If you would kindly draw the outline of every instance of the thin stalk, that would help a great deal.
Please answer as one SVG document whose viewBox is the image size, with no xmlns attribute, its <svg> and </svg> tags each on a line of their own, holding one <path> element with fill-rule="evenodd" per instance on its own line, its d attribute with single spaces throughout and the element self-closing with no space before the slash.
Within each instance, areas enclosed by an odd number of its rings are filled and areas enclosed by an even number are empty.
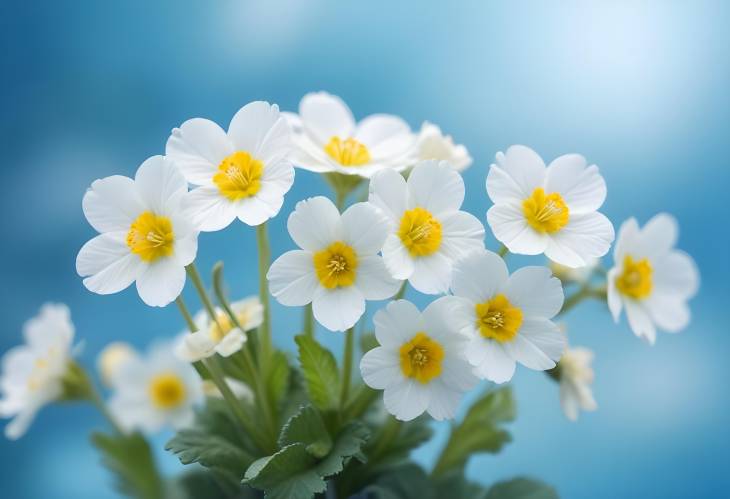
<svg viewBox="0 0 730 499">
<path fill-rule="evenodd" d="M 592 287 L 585 283 L 580 289 L 565 300 L 562 308 L 558 314 L 559 315 L 566 313 L 584 300 L 589 298 L 593 298 L 602 300 L 606 300 L 606 292 L 605 288 L 599 287 L 598 288 Z"/>
<path fill-rule="evenodd" d="M 204 307 L 213 322 L 217 323 L 217 316 L 212 302 L 210 299 L 194 262 L 186 267 L 187 272 L 193 283 Z"/>
<path fill-rule="evenodd" d="M 506 258 L 506 256 L 509 252 L 508 247 L 507 249 L 506 245 L 502 244 L 498 251 L 498 255 L 504 259 Z"/>
<path fill-rule="evenodd" d="M 348 399 L 352 373 L 352 367 L 354 352 L 354 336 L 355 338 L 354 326 L 345 332 L 345 341 L 343 357 L 343 362 L 342 381 L 340 403 L 341 409 L 344 409 Z"/>
<path fill-rule="evenodd" d="M 262 223 L 256 227 L 258 252 L 259 274 L 259 288 L 260 300 L 263 306 L 264 311 L 263 316 L 263 321 L 259 329 L 261 332 L 260 336 L 262 355 L 263 359 L 268 359 L 271 349 L 272 342 L 271 335 L 270 312 L 269 293 L 266 275 L 268 271 L 270 263 L 270 249 L 268 239 L 266 224 Z"/>
<path fill-rule="evenodd" d="M 377 398 L 380 392 L 374 390 L 363 384 L 359 386 L 357 390 L 351 398 L 345 409 L 345 413 L 344 420 L 347 421 L 358 418 L 364 414 L 370 406 Z"/>
<path fill-rule="evenodd" d="M 309 337 L 314 337 L 315 328 L 313 311 L 311 302 L 305 306 L 304 312 L 303 329 L 304 334 Z"/>
<path fill-rule="evenodd" d="M 100 394 L 96 388 L 92 386 L 90 397 L 91 402 L 99 411 L 112 427 L 117 434 L 123 435 L 125 431 L 123 431 L 109 411 L 107 406 Z"/>
<path fill-rule="evenodd" d="M 408 281 L 406 280 L 404 281 L 403 281 L 402 285 L 398 292 L 394 295 L 393 300 L 397 300 L 402 299 L 405 295 L 407 289 Z"/>
<path fill-rule="evenodd" d="M 388 449 L 399 433 L 401 428 L 401 421 L 389 416 L 369 457 L 369 462 L 377 463 L 377 459 L 383 455 Z"/>
</svg>

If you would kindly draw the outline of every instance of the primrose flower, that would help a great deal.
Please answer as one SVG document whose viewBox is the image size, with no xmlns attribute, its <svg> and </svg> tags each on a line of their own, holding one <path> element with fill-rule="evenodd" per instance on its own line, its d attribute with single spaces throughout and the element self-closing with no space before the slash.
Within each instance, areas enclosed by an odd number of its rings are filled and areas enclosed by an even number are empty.
<svg viewBox="0 0 730 499">
<path fill-rule="evenodd" d="M 503 259 L 493 252 L 485 250 L 471 254 L 455 264 L 451 289 L 454 295 L 459 298 L 460 306 L 454 309 L 452 320 L 459 324 L 459 330 L 470 338 L 465 355 L 479 377 L 499 383 L 509 381 L 514 374 L 516 361 L 533 370 L 547 370 L 555 367 L 566 346 L 566 336 L 550 319 L 560 311 L 564 297 L 560 281 L 545 267 L 523 267 L 510 276 Z"/>
<path fill-rule="evenodd" d="M 263 307 L 258 297 L 254 296 L 232 303 L 231 308 L 243 330 L 235 326 L 230 317 L 223 309 L 216 308 L 216 322 L 211 321 L 206 311 L 202 310 L 195 315 L 194 320 L 197 327 L 197 332 L 181 335 L 175 349 L 178 357 L 189 362 L 194 362 L 211 356 L 217 353 L 224 357 L 228 357 L 242 348 L 246 340 L 245 332 L 260 326 L 263 320 Z"/>
<path fill-rule="evenodd" d="M 466 169 L 472 164 L 473 160 L 465 146 L 460 144 L 455 144 L 451 136 L 443 134 L 438 126 L 426 121 L 422 125 L 420 132 L 417 139 L 417 160 L 447 160 L 453 169 L 460 172 Z"/>
<path fill-rule="evenodd" d="M 384 169 L 402 170 L 412 163 L 416 139 L 408 124 L 399 117 L 386 114 L 373 114 L 356 123 L 352 113 L 345 103 L 338 97 L 323 92 L 306 94 L 299 103 L 299 117 L 290 117 L 289 121 L 295 129 L 294 141 L 297 146 L 294 162 L 298 167 L 315 172 L 336 172 L 370 178 L 375 172 Z"/>
<path fill-rule="evenodd" d="M 391 277 L 379 253 L 388 234 L 388 221 L 379 210 L 369 203 L 355 203 L 341 214 L 329 199 L 319 196 L 299 202 L 288 220 L 288 230 L 292 238 L 301 249 L 287 252 L 274 261 L 267 275 L 271 293 L 282 304 L 288 306 L 302 306 L 312 302 L 314 318 L 326 328 L 335 331 L 343 331 L 353 326 L 365 311 L 365 300 L 381 300 L 393 296 L 399 289 L 401 282 Z"/>
<path fill-rule="evenodd" d="M 591 366 L 594 354 L 591 350 L 584 348 L 569 348 L 563 355 L 558 364 L 559 372 L 560 394 L 561 406 L 566 417 L 572 421 L 577 421 L 579 410 L 590 411 L 595 411 L 597 407 L 591 388 L 594 378 L 594 373 Z"/>
<path fill-rule="evenodd" d="M 194 407 L 203 400 L 203 388 L 198 375 L 190 364 L 176 358 L 172 349 L 172 342 L 164 342 L 152 346 L 146 355 L 130 359 L 121 365 L 113 380 L 114 393 L 107 404 L 112 415 L 121 427 L 129 431 L 137 429 L 151 433 L 159 430 L 168 425 L 178 429 L 190 425 L 194 418 Z"/>
<path fill-rule="evenodd" d="M 421 313 L 411 302 L 404 300 L 393 301 L 375 314 L 374 320 L 376 337 L 380 346 L 368 351 L 361 360 L 360 367 L 363 379 L 370 388 L 384 391 L 384 403 L 387 410 L 399 420 L 410 421 L 426 411 L 436 420 L 449 419 L 453 417 L 463 394 L 478 382 L 463 354 L 467 341 L 454 327 L 451 317 L 454 311 L 455 302 L 452 297 L 443 297 L 434 301 Z"/>
<path fill-rule="evenodd" d="M 407 181 L 396 171 L 384 170 L 371 179 L 369 190 L 369 201 L 380 209 L 390 221 L 390 231 L 382 251 L 385 263 L 392 276 L 398 279 L 407 279 L 416 290 L 428 294 L 437 294 L 447 292 L 451 279 L 451 269 L 453 262 L 473 251 L 484 248 L 484 228 L 477 218 L 466 212 L 459 210 L 463 201 L 465 192 L 464 183 L 459 173 L 455 171 L 444 161 L 422 161 L 414 167 Z"/>
<path fill-rule="evenodd" d="M 37 411 L 45 405 L 60 398 L 63 393 L 63 379 L 72 361 L 72 343 L 74 335 L 74 327 L 70 319 L 70 313 L 66 305 L 49 303 L 42 306 L 39 314 L 25 323 L 23 330 L 25 344 L 11 349 L 2 356 L 2 373 L 0 377 L 0 417 L 13 418 L 4 429 L 6 437 L 13 440 L 17 439 L 23 435 L 32 422 Z"/>
<path fill-rule="evenodd" d="M 119 371 L 120 367 L 130 360 L 137 358 L 137 352 L 131 345 L 125 342 L 113 342 L 106 346 L 99 355 L 97 361 L 97 367 L 103 382 L 106 386 L 114 386 L 114 379 Z"/>
<path fill-rule="evenodd" d="M 217 231 L 226 227 L 237 218 L 248 225 L 256 226 L 277 215 L 283 203 L 284 196 L 292 186 L 294 178 L 294 169 L 288 158 L 291 148 L 290 127 L 276 106 L 259 100 L 248 104 L 239 110 L 232 119 L 227 132 L 211 120 L 199 118 L 190 119 L 174 129 L 166 145 L 166 154 L 178 167 L 189 183 L 198 186 L 192 190 L 186 204 L 187 212 L 202 231 Z"/>
<path fill-rule="evenodd" d="M 660 213 L 652 218 L 642 229 L 633 217 L 622 224 L 614 251 L 614 267 L 608 272 L 607 281 L 608 305 L 617 323 L 624 307 L 632 332 L 652 344 L 656 341 L 656 328 L 671 333 L 679 332 L 687 326 L 690 320 L 690 312 L 687 301 L 695 295 L 699 286 L 699 273 L 692 258 L 684 252 L 674 249 L 678 236 L 678 224 L 671 215 Z"/>
<path fill-rule="evenodd" d="M 494 205 L 487 211 L 487 221 L 495 235 L 512 253 L 531 255 L 543 253 L 554 262 L 570 267 L 586 266 L 592 258 L 598 258 L 606 254 L 614 238 L 614 230 L 610 220 L 596 211 L 603 203 L 606 196 L 606 184 L 596 165 L 588 166 L 584 157 L 576 154 L 563 155 L 552 161 L 547 168 L 539 155 L 527 147 L 518 145 L 509 148 L 506 153 L 497 153 L 496 158 L 497 164 L 491 165 L 486 183 L 487 192 Z"/>
<path fill-rule="evenodd" d="M 193 262 L 197 252 L 197 229 L 182 213 L 181 206 L 187 193 L 187 183 L 182 175 L 164 156 L 153 156 L 145 161 L 139 168 L 134 179 L 122 176 L 113 176 L 94 181 L 83 199 L 83 211 L 88 221 L 100 234 L 86 243 L 79 252 L 76 262 L 77 273 L 84 278 L 83 283 L 90 291 L 100 294 L 118 293 L 135 281 L 140 298 L 149 306 L 164 306 L 173 301 L 182 291 L 186 279 L 185 266 Z"/>
</svg>

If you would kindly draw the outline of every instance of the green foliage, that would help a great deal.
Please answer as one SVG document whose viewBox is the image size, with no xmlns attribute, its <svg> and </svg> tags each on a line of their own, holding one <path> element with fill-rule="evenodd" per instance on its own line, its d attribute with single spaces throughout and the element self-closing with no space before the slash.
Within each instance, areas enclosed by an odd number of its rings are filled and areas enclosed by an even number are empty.
<svg viewBox="0 0 730 499">
<path fill-rule="evenodd" d="M 373 332 L 369 332 L 361 335 L 359 343 L 360 349 L 363 354 L 379 346 L 379 344 Z"/>
<path fill-rule="evenodd" d="M 274 351 L 270 357 L 266 367 L 266 373 L 265 382 L 267 390 L 271 398 L 277 405 L 281 403 L 287 392 L 289 384 L 290 374 L 290 366 L 286 355 L 280 351 Z"/>
<path fill-rule="evenodd" d="M 327 455 L 330 451 L 332 447 L 332 440 L 318 411 L 310 405 L 300 407 L 299 412 L 292 416 L 282 430 L 278 443 L 282 448 L 295 443 L 302 443 L 306 445 L 306 449 L 309 454 L 316 458 L 321 458 Z"/>
<path fill-rule="evenodd" d="M 340 389 L 340 377 L 336 362 L 332 353 L 323 347 L 312 337 L 300 335 L 295 337 L 299 353 L 299 358 L 308 393 L 311 401 L 317 408 L 323 411 L 338 408 Z"/>
<path fill-rule="evenodd" d="M 158 473 L 151 450 L 146 440 L 141 434 L 137 433 L 126 435 L 117 434 L 111 435 L 97 432 L 91 435 L 92 444 L 97 448 L 102 455 L 102 462 L 116 477 L 116 488 L 125 495 L 139 499 L 158 499 L 165 496 L 164 484 Z"/>
<path fill-rule="evenodd" d="M 368 486 L 361 491 L 361 496 L 376 499 L 438 499 L 428 476 L 420 466 L 411 463 L 393 468 L 387 473 L 382 475 L 376 480 L 374 484 Z"/>
<path fill-rule="evenodd" d="M 500 424 L 513 421 L 516 416 L 516 409 L 510 388 L 506 387 L 489 392 L 472 406 L 461 423 L 453 427 L 448 441 L 433 471 L 434 475 L 444 474 L 450 470 L 462 470 L 471 454 L 481 452 L 497 453 L 505 443 L 511 441 L 511 437 L 507 431 L 499 427 Z"/>
<path fill-rule="evenodd" d="M 486 499 L 558 499 L 559 497 L 556 491 L 551 487 L 539 481 L 528 478 L 521 477 L 498 483 L 489 489 Z"/>
</svg>

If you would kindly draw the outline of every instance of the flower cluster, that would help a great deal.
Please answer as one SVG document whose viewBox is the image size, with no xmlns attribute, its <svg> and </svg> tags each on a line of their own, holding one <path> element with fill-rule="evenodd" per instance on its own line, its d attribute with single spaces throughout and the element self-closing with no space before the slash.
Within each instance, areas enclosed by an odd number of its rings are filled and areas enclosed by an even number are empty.
<svg viewBox="0 0 730 499">
<path fill-rule="evenodd" d="M 576 153 L 560 156 L 547 165 L 535 151 L 517 144 L 498 154 L 477 194 L 493 202 L 486 215 L 475 216 L 464 209 L 466 186 L 461 174 L 473 161 L 467 149 L 427 121 L 417 133 L 400 117 L 377 113 L 357 121 L 340 97 L 315 92 L 302 98 L 297 113 L 280 113 L 278 106 L 258 101 L 245 105 L 233 117 L 226 131 L 208 119 L 193 118 L 173 129 L 162 154 L 141 163 L 134 178 L 114 176 L 94 181 L 82 199 L 83 212 L 98 234 L 79 250 L 75 266 L 87 289 L 97 294 L 119 293 L 134 282 L 141 301 L 153 307 L 177 303 L 188 329 L 172 340 L 154 343 L 145 356 L 123 341 L 111 344 L 100 354 L 97 368 L 110 395 L 106 404 L 72 354 L 73 329 L 66 306 L 48 304 L 24 328 L 26 345 L 9 351 L 2 360 L 0 416 L 14 418 L 5 431 L 10 439 L 21 436 L 40 407 L 56 400 L 87 399 L 99 405 L 122 440 L 170 426 L 181 431 L 168 445 L 185 463 L 197 462 L 259 489 L 284 498 L 289 486 L 305 491 L 296 497 L 310 497 L 325 490 L 326 480 L 370 452 L 376 460 L 393 436 L 383 429 L 380 444 L 363 447 L 370 433 L 364 415 L 382 389 L 384 409 L 405 425 L 427 412 L 435 420 L 454 418 L 463 396 L 483 379 L 499 384 L 510 382 L 518 365 L 547 374 L 558 381 L 563 412 L 571 420 L 597 407 L 591 389 L 593 352 L 583 347 L 568 348 L 567 332 L 555 321 L 585 298 L 605 300 L 616 322 L 625 308 L 630 328 L 638 336 L 654 344 L 657 329 L 677 333 L 689 324 L 688 300 L 698 291 L 699 275 L 692 258 L 676 249 L 678 223 L 668 214 L 655 215 L 642 229 L 633 217 L 622 224 L 613 252 L 614 266 L 607 272 L 600 263 L 614 241 L 614 225 L 599 211 L 608 192 L 598 168 Z M 223 230 L 237 220 L 257 229 L 260 295 L 229 303 L 220 264 L 213 268 L 214 303 L 195 265 L 199 232 Z M 322 195 L 299 201 L 287 220 L 287 229 L 296 248 L 279 255 L 271 264 L 265 222 L 278 215 L 294 182 L 295 167 L 322 175 L 333 188 L 334 201 Z M 296 337 L 300 364 L 292 368 L 285 354 L 273 347 L 270 296 L 286 307 L 304 307 L 303 334 Z M 475 409 L 453 433 L 434 471 L 434 476 L 466 463 L 459 442 Z M 327 330 L 345 333 L 341 373 L 332 354 L 316 341 L 315 321 Z M 508 254 L 545 255 L 547 264 L 508 271 Z M 204 308 L 191 316 L 181 294 L 189 278 Z M 362 356 L 358 366 L 364 384 L 352 381 L 356 333 L 360 331 Z M 368 301 L 391 300 L 373 314 L 374 334 L 366 334 Z M 306 484 L 280 472 L 294 463 L 309 473 Z M 485 248 L 485 221 L 502 246 L 496 253 Z M 512 412 L 510 399 L 498 391 L 488 393 L 488 404 L 505 403 L 505 415 Z M 220 455 L 238 456 L 249 470 L 225 468 Z M 432 301 L 421 310 L 403 296 L 417 291 Z M 337 488 L 356 493 L 351 482 L 342 482 Z M 242 450 L 214 448 L 223 441 Z M 506 418 L 478 423 L 495 426 Z"/>
</svg>

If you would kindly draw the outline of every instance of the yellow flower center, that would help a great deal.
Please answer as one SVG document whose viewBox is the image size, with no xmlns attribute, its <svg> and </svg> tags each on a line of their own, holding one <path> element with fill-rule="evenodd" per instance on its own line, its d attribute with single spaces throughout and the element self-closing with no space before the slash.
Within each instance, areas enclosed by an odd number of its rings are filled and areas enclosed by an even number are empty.
<svg viewBox="0 0 730 499">
<path fill-rule="evenodd" d="M 348 138 L 343 141 L 337 136 L 333 136 L 324 148 L 325 151 L 330 157 L 343 166 L 360 166 L 369 163 L 371 159 L 368 149 L 365 145 L 353 138 Z"/>
<path fill-rule="evenodd" d="M 213 181 L 223 196 L 232 201 L 236 201 L 253 196 L 260 190 L 264 167 L 262 162 L 254 158 L 246 151 L 237 151 L 225 158 L 220 164 L 218 168 L 218 172 L 213 176 Z"/>
<path fill-rule="evenodd" d="M 564 227 L 569 222 L 569 209 L 559 193 L 554 193 L 546 194 L 543 188 L 538 187 L 533 191 L 532 195 L 523 201 L 523 212 L 529 225 L 538 232 L 543 233 L 555 233 Z"/>
<path fill-rule="evenodd" d="M 224 312 L 219 312 L 216 316 L 216 321 L 213 322 L 210 327 L 209 332 L 211 339 L 215 342 L 219 342 L 236 327 L 228 314 Z M 248 313 L 244 312 L 236 313 L 234 312 L 238 321 L 242 328 L 246 328 L 246 324 L 248 321 Z"/>
<path fill-rule="evenodd" d="M 421 383 L 427 383 L 434 378 L 441 374 L 444 355 L 443 347 L 437 342 L 433 340 L 423 332 L 418 332 L 410 341 L 402 345 L 400 349 L 400 363 L 403 374 L 407 377 L 414 378 Z"/>
<path fill-rule="evenodd" d="M 351 285 L 355 282 L 358 263 L 357 255 L 353 248 L 338 240 L 325 249 L 314 254 L 313 258 L 315 270 L 320 283 L 326 288 L 331 289 L 339 287 L 346 287 Z"/>
<path fill-rule="evenodd" d="M 523 316 L 522 311 L 518 308 L 513 306 L 503 294 L 497 294 L 491 299 L 483 303 L 475 304 L 475 310 L 477 319 L 475 323 L 483 337 L 496 340 L 501 343 L 513 340 L 522 324 L 523 320 Z"/>
<path fill-rule="evenodd" d="M 646 258 L 636 261 L 629 255 L 626 255 L 623 263 L 623 272 L 616 279 L 615 283 L 618 290 L 623 294 L 635 299 L 641 299 L 645 298 L 651 293 L 653 285 L 652 280 L 652 275 L 653 271 L 649 260 Z"/>
<path fill-rule="evenodd" d="M 439 249 L 442 241 L 442 227 L 440 222 L 434 218 L 428 210 L 420 207 L 417 207 L 405 212 L 401 220 L 398 234 L 402 242 L 409 252 L 414 257 L 431 255 Z"/>
<path fill-rule="evenodd" d="M 146 211 L 139 215 L 136 220 L 132 223 L 129 231 L 127 235 L 126 241 L 132 253 L 137 254 L 143 261 L 151 263 L 162 257 L 167 257 L 173 254 L 174 248 L 174 235 L 172 223 L 168 217 L 157 215 L 150 211 Z"/>
<path fill-rule="evenodd" d="M 167 373 L 159 374 L 152 379 L 149 386 L 149 395 L 153 405 L 159 409 L 173 409 L 180 406 L 186 400 L 186 388 L 184 382 L 176 373 Z"/>
</svg>

